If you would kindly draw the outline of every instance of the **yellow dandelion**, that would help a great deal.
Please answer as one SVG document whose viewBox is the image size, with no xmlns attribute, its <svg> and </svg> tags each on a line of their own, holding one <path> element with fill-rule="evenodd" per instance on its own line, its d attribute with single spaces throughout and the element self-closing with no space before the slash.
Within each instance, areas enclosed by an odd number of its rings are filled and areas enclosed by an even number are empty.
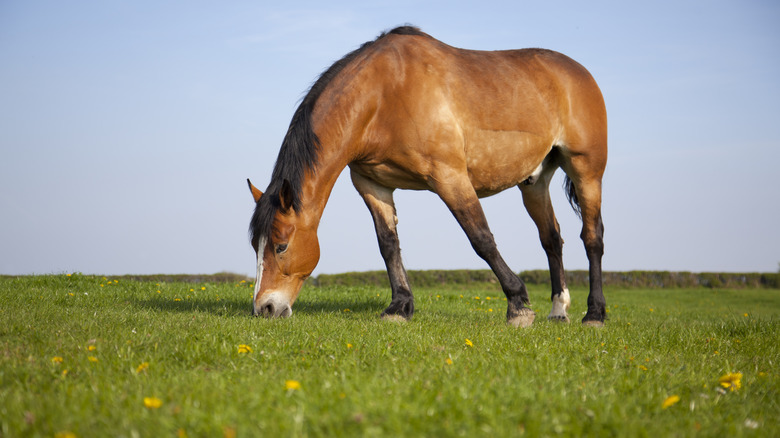
<svg viewBox="0 0 780 438">
<path fill-rule="evenodd" d="M 299 381 L 293 380 L 286 380 L 285 383 L 285 389 L 289 391 L 297 390 L 301 389 L 301 384 Z"/>
<path fill-rule="evenodd" d="M 353 348 L 353 345 L 351 343 L 347 343 L 347 348 L 349 349 Z"/>
<path fill-rule="evenodd" d="M 69 372 L 68 369 L 64 369 L 61 374 L 62 378 L 63 377 L 67 376 L 68 372 Z"/>
<path fill-rule="evenodd" d="M 667 397 L 662 404 L 662 409 L 666 409 L 679 402 L 681 398 L 677 395 L 673 395 L 668 397 Z"/>
<path fill-rule="evenodd" d="M 452 365 L 453 363 L 452 359 L 448 357 L 445 361 L 447 365 Z"/>
<path fill-rule="evenodd" d="M 244 344 L 240 344 L 238 347 L 238 353 L 241 354 L 250 353 L 252 352 L 252 348 L 248 345 Z"/>
<path fill-rule="evenodd" d="M 654 312 L 654 309 L 652 308 L 649 309 L 650 312 Z"/>
<path fill-rule="evenodd" d="M 142 362 L 136 369 L 136 373 L 140 373 L 146 371 L 147 368 L 148 370 L 149 364 L 148 362 Z"/>
<path fill-rule="evenodd" d="M 176 302 L 178 302 L 183 301 L 179 298 L 175 298 L 174 301 Z"/>
<path fill-rule="evenodd" d="M 69 296 L 75 296 L 75 294 L 73 293 L 68 293 Z"/>
<path fill-rule="evenodd" d="M 51 358 L 51 362 L 55 364 L 59 364 L 63 363 L 64 359 L 62 357 L 58 356 L 55 356 Z"/>
<path fill-rule="evenodd" d="M 206 287 L 201 287 L 201 290 L 204 291 L 206 290 Z"/>
<path fill-rule="evenodd" d="M 226 426 L 224 427 L 223 428 L 223 438 L 235 438 L 237 435 L 236 429 L 231 427 Z"/>
<path fill-rule="evenodd" d="M 95 351 L 97 349 L 95 345 L 90 345 L 87 347 L 88 351 Z"/>
<path fill-rule="evenodd" d="M 720 377 L 718 381 L 723 388 L 735 391 L 741 388 L 741 378 L 743 377 L 742 373 L 736 372 L 738 373 L 729 373 L 725 375 Z"/>
<path fill-rule="evenodd" d="M 744 313 L 743 315 L 744 317 L 748 317 L 748 313 Z"/>
<path fill-rule="evenodd" d="M 649 369 L 643 365 L 639 365 L 639 367 L 638 368 L 643 371 L 647 371 Z"/>
<path fill-rule="evenodd" d="M 69 431 L 60 431 L 62 432 L 58 432 L 54 435 L 55 437 L 56 438 L 75 438 L 78 436 L 74 433 Z"/>
<path fill-rule="evenodd" d="M 473 344 L 471 340 L 467 339 L 465 339 L 465 345 L 469 347 L 473 347 Z"/>
<path fill-rule="evenodd" d="M 96 363 L 98 362 L 98 358 L 97 358 L 93 356 L 89 356 L 88 359 L 91 362 Z"/>
<path fill-rule="evenodd" d="M 162 405 L 162 400 L 156 397 L 144 397 L 143 402 L 145 407 L 149 409 L 157 409 L 161 407 Z"/>
</svg>

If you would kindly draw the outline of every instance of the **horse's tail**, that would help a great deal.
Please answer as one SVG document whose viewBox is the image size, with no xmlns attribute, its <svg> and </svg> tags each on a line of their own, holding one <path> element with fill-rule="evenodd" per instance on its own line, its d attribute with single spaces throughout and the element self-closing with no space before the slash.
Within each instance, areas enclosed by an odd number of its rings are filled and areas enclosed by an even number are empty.
<svg viewBox="0 0 780 438">
<path fill-rule="evenodd" d="M 564 181 L 563 186 L 567 199 L 577 215 L 581 220 L 581 208 L 576 191 L 575 185 L 568 175 L 566 175 Z"/>
</svg>

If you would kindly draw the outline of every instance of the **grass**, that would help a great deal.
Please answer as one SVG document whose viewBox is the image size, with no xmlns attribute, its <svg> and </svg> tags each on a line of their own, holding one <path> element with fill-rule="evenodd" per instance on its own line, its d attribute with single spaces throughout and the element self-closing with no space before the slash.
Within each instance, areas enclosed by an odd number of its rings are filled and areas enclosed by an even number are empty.
<svg viewBox="0 0 780 438">
<path fill-rule="evenodd" d="M 152 283 L 76 275 L 0 278 L 0 436 L 485 436 L 550 436 L 777 436 L 780 426 L 780 345 L 780 290 L 652 289 L 607 290 L 610 319 L 604 329 L 549 323 L 544 319 L 550 308 L 547 288 L 530 290 L 538 320 L 530 329 L 515 329 L 505 326 L 506 303 L 495 285 L 417 288 L 415 318 L 409 323 L 385 322 L 377 317 L 389 301 L 389 290 L 375 287 L 307 287 L 294 307 L 294 316 L 284 321 L 248 317 L 252 291 L 249 283 Z M 578 320 L 585 309 L 586 290 L 572 290 L 572 317 Z M 720 376 L 741 372 L 740 388 L 732 391 L 718 385 Z M 664 409 L 663 403 L 673 395 L 680 400 Z M 252 351 L 238 352 L 244 344 Z"/>
</svg>

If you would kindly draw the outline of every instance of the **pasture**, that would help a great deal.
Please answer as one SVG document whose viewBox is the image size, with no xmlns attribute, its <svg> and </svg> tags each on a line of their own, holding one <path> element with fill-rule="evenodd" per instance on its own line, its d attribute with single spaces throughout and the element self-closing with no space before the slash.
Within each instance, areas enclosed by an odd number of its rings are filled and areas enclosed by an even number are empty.
<svg viewBox="0 0 780 438">
<path fill-rule="evenodd" d="M 545 318 L 550 309 L 548 287 L 530 286 L 530 296 L 538 320 L 528 329 L 513 329 L 505 324 L 506 302 L 496 284 L 415 288 L 416 312 L 410 323 L 381 321 L 378 316 L 390 300 L 390 289 L 371 286 L 305 287 L 288 320 L 270 320 L 249 317 L 252 289 L 249 283 L 158 283 L 73 274 L 0 279 L 0 436 L 226 436 L 699 436 L 776 436 L 780 430 L 780 291 L 773 289 L 605 289 L 609 314 L 605 329 L 550 323 Z M 573 288 L 571 315 L 579 321 L 585 309 L 585 288 Z"/>
</svg>

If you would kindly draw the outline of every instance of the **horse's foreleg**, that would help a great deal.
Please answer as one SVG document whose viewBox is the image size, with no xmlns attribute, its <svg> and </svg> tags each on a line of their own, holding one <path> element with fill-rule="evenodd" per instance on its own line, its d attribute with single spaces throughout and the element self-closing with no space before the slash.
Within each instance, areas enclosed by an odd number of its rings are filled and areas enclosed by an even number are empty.
<svg viewBox="0 0 780 438">
<path fill-rule="evenodd" d="M 374 223 L 381 254 L 385 262 L 392 290 L 392 299 L 390 304 L 382 313 L 383 318 L 391 319 L 399 317 L 410 320 L 414 311 L 414 302 L 406 271 L 403 265 L 400 253 L 400 246 L 397 231 L 397 218 L 392 194 L 393 191 L 351 171 L 352 181 L 371 213 Z"/>
<path fill-rule="evenodd" d="M 523 202 L 530 216 L 537 226 L 541 242 L 548 259 L 552 290 L 551 298 L 552 306 L 548 319 L 554 321 L 566 322 L 570 321 L 567 311 L 570 305 L 570 296 L 566 285 L 562 257 L 562 251 L 563 241 L 560 234 L 560 229 L 555 216 L 549 193 L 549 182 L 554 170 L 533 185 L 523 185 L 519 186 L 523 194 Z"/>
<path fill-rule="evenodd" d="M 477 254 L 486 261 L 498 278 L 508 302 L 507 315 L 507 323 L 516 327 L 527 327 L 533 323 L 536 314 L 528 307 L 529 303 L 528 293 L 524 283 L 507 265 L 499 253 L 493 236 L 489 229 L 487 221 L 476 193 L 467 179 L 458 184 L 451 181 L 445 186 L 438 186 L 436 191 L 451 211 L 466 234 L 472 246 Z"/>
</svg>

